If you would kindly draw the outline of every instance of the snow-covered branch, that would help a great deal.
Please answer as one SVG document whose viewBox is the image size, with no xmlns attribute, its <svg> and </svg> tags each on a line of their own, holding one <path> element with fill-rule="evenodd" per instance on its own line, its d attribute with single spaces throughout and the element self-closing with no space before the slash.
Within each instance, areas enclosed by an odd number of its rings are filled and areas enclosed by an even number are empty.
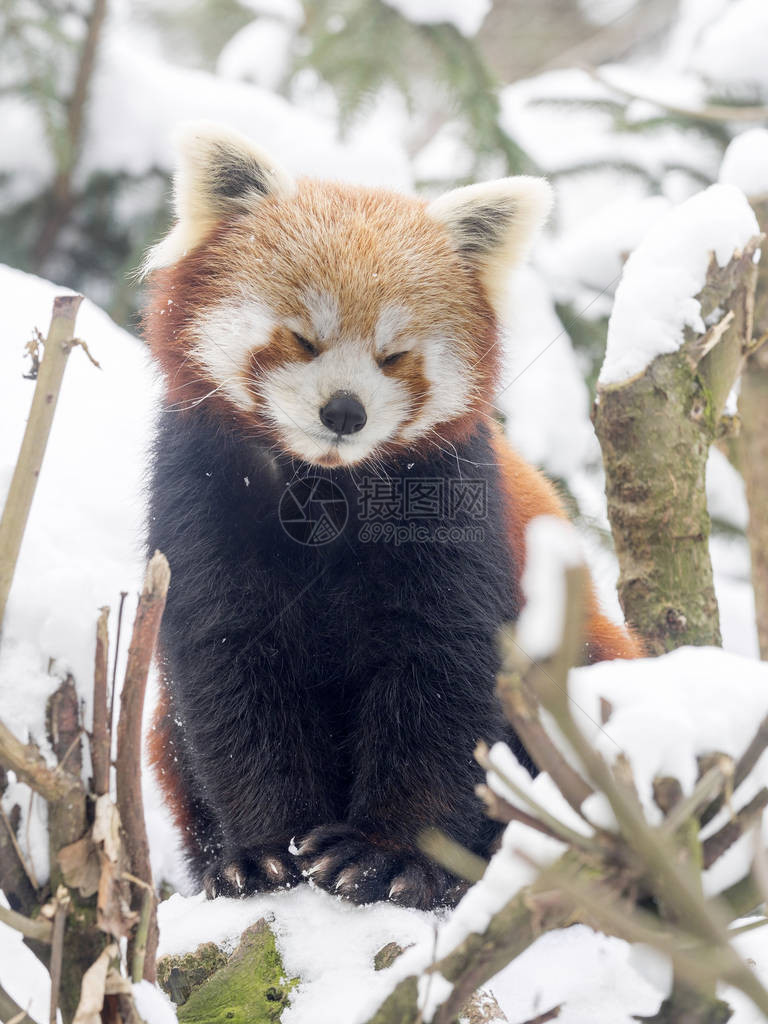
<svg viewBox="0 0 768 1024">
<path fill-rule="evenodd" d="M 594 421 L 603 452 L 609 517 L 620 567 L 619 596 L 626 617 L 656 654 L 687 644 L 720 644 L 720 629 L 708 544 L 710 528 L 704 484 L 709 446 L 718 438 L 724 406 L 751 349 L 757 250 L 763 237 L 743 194 L 731 186 L 716 185 L 693 197 L 657 222 L 627 262 L 610 323 L 606 358 L 600 375 Z"/>
</svg>

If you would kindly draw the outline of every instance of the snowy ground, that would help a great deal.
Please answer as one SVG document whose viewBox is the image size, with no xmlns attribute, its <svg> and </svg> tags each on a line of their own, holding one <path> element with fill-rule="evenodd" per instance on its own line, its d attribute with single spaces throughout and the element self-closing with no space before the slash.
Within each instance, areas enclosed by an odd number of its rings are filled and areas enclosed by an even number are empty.
<svg viewBox="0 0 768 1024">
<path fill-rule="evenodd" d="M 63 671 L 73 672 L 87 705 L 96 609 L 109 602 L 114 609 L 121 588 L 135 595 L 141 579 L 142 472 L 158 385 L 141 343 L 113 325 L 95 306 L 83 304 L 77 327 L 103 368 L 99 372 L 77 349 L 71 355 L 53 434 L 8 611 L 0 668 L 4 718 L 21 736 L 31 735 L 45 749 L 44 728 L 39 710 Z M 321 892 L 302 887 L 290 893 L 209 904 L 199 895 L 176 895 L 160 906 L 161 952 L 181 952 L 211 938 L 233 946 L 244 926 L 265 915 L 272 921 L 287 973 L 304 979 L 283 1019 L 288 1024 L 354 1024 L 365 1019 L 402 973 L 426 966 L 435 949 L 436 916 L 386 906 L 351 908 Z M 713 673 L 713 654 L 672 663 L 670 673 L 655 672 L 652 690 L 640 664 L 633 668 L 638 683 L 600 667 L 575 674 L 579 704 L 586 708 L 595 695 L 582 679 L 598 679 L 616 708 L 616 740 L 634 751 L 648 721 L 653 731 L 653 757 L 641 761 L 646 776 L 672 755 L 687 784 L 698 742 L 735 752 L 768 707 L 768 669 L 753 661 L 727 660 Z M 663 995 L 663 985 L 628 944 L 580 928 L 546 936 L 490 985 L 511 1021 L 526 1019 L 562 1001 L 564 1024 L 630 1021 L 632 1013 L 652 1013 Z M 539 452 L 529 450 L 536 438 L 525 415 L 509 420 L 512 433 L 531 457 L 561 454 L 567 444 L 576 464 L 588 467 L 596 452 L 587 419 L 587 398 L 570 349 L 560 337 L 526 380 L 524 408 L 538 409 L 546 442 Z M 44 330 L 56 287 L 8 268 L 0 272 L 0 293 L 7 314 L 7 343 L 0 351 L 0 371 L 9 397 L 0 410 L 0 493 L 6 489 L 33 385 L 22 378 L 21 352 L 34 324 Z M 14 933 L 0 927 L 0 982 L 40 1020 L 45 1012 L 45 974 Z M 725 645 L 748 654 L 755 643 L 748 615 L 743 542 L 733 541 L 742 561 L 724 552 L 719 560 L 736 578 L 717 573 L 724 620 L 735 625 Z M 148 776 L 145 787 L 154 872 L 188 894 L 175 836 Z M 526 329 L 513 334 L 536 350 L 557 336 L 548 299 L 530 270 Z M 743 519 L 743 500 L 728 469 L 716 461 L 711 500 L 735 522 Z M 28 829 L 36 874 L 45 878 L 44 808 L 39 800 L 33 804 Z M 372 971 L 373 954 L 391 940 L 416 947 L 388 972 Z M 726 733 L 716 691 L 723 685 L 739 689 L 739 717 Z M 471 904 L 442 925 L 441 945 L 452 942 L 476 916 Z M 27 835 L 28 794 L 20 784 L 11 784 L 4 802 L 23 807 L 22 835 Z M 151 1024 L 174 1019 L 170 1004 L 155 995 L 152 1009 L 142 999 Z M 505 864 L 494 873 L 505 880 L 497 900 L 526 879 Z M 553 399 L 547 357 L 557 361 L 560 403 Z M 749 954 L 760 962 L 765 947 L 753 938 Z M 659 727 L 659 700 L 667 707 L 668 729 Z M 745 1005 L 735 1019 L 740 1024 L 756 1019 Z M 340 985 L 350 994 L 341 1012 L 337 1000 Z M 590 491 L 600 478 L 582 468 Z M 611 575 L 611 559 L 603 559 L 597 570 Z M 692 720 L 687 708 L 697 706 L 700 718 Z M 515 359 L 527 359 L 514 344 Z M 561 965 L 553 979 L 552 960 Z"/>
<path fill-rule="evenodd" d="M 564 109 L 548 102 L 564 95 L 602 102 L 613 94 L 580 70 L 560 70 L 509 86 L 502 93 L 502 122 L 553 173 L 573 161 L 627 160 L 641 166 L 656 183 L 656 195 L 638 177 L 607 168 L 587 176 L 560 177 L 554 227 L 510 292 L 504 378 L 499 400 L 512 440 L 525 456 L 564 482 L 580 507 L 585 552 L 606 608 L 618 618 L 615 560 L 598 536 L 607 527 L 599 450 L 592 430 L 582 362 L 554 310 L 554 300 L 569 303 L 586 320 L 610 311 L 625 256 L 679 203 L 701 187 L 696 172 L 718 177 L 718 146 L 693 132 L 622 133 L 598 107 Z M 86 301 L 77 328 L 102 366 L 99 372 L 78 349 L 72 354 L 8 610 L 0 658 L 0 714 L 13 730 L 47 749 L 41 710 L 62 674 L 72 671 L 89 714 L 95 619 L 102 604 L 116 609 L 121 589 L 129 592 L 125 622 L 130 624 L 143 571 L 141 481 L 158 385 L 142 344 Z M 253 22 L 223 49 L 216 75 L 170 65 L 131 24 L 126 4 L 117 8 L 100 66 L 80 173 L 170 167 L 170 126 L 187 117 L 213 117 L 250 133 L 295 171 L 408 189 L 419 178 L 437 180 L 472 163 L 450 122 L 416 152 L 407 152 L 411 114 L 392 96 L 376 102 L 342 144 L 336 132 L 336 105 L 327 88 L 307 77 L 287 100 L 271 91 L 285 69 L 295 4 L 273 0 L 279 23 Z M 448 919 L 384 905 L 356 909 L 306 886 L 281 895 L 208 903 L 188 889 L 175 836 L 151 779 L 145 774 L 145 802 L 154 874 L 180 891 L 160 907 L 161 953 L 182 952 L 210 939 L 234 946 L 243 928 L 264 915 L 272 921 L 287 974 L 304 979 L 283 1019 L 286 1024 L 352 1024 L 364 1020 L 402 973 L 424 969 L 438 945 L 444 951 L 527 878 L 507 843 L 482 886 Z M 732 531 L 714 536 L 711 546 L 726 652 L 675 654 L 647 668 L 602 666 L 573 673 L 574 697 L 594 721 L 597 696 L 609 696 L 615 710 L 610 726 L 594 738 L 609 756 L 615 743 L 631 751 L 644 795 L 654 771 L 673 767 L 690 787 L 695 754 L 710 749 L 739 753 L 768 707 L 768 669 L 754 660 L 757 653 L 748 551 L 743 537 L 746 509 L 741 478 L 719 452 L 712 452 L 708 475 L 709 510 Z M 630 1024 L 633 1014 L 653 1014 L 666 991 L 668 970 L 644 951 L 581 926 L 544 936 L 490 984 L 510 1022 L 521 1022 L 562 1003 L 561 1024 Z M 764 0 L 682 0 L 680 21 L 663 52 L 605 74 L 623 87 L 693 107 L 705 104 L 707 88 L 738 92 L 746 80 L 768 93 L 768 74 L 759 26 L 767 24 Z M 0 503 L 7 488 L 34 384 L 22 378 L 22 351 L 34 325 L 45 331 L 56 286 L 0 267 L 4 333 L 0 351 Z M 47 173 L 41 127 L 15 99 L 1 100 L 7 136 L 14 139 L 0 160 L 19 188 L 34 190 Z M 48 1020 L 47 975 L 16 933 L 0 925 L 0 984 L 39 1021 Z M 722 182 L 768 193 L 767 133 L 744 132 L 722 166 Z M 419 21 L 449 17 L 467 35 L 477 31 L 490 5 L 487 0 L 386 0 Z M 22 807 L 21 835 L 39 879 L 47 877 L 44 805 L 13 780 L 2 802 Z M 708 891 L 716 892 L 742 872 L 751 852 L 743 841 L 709 874 Z M 768 984 L 768 938 L 760 931 L 739 937 L 736 944 Z M 144 987 L 138 995 L 147 1024 L 167 1024 L 176 1018 L 168 1001 Z M 391 940 L 415 946 L 387 972 L 373 972 L 372 955 Z M 744 998 L 729 991 L 734 1024 L 756 1024 L 761 1018 Z M 629 110 L 639 120 L 655 111 L 652 103 L 637 101 Z M 555 799 L 544 776 L 534 783 L 540 800 Z M 768 762 L 762 758 L 755 779 L 768 784 Z M 722 14 L 719 30 L 701 28 Z"/>
</svg>

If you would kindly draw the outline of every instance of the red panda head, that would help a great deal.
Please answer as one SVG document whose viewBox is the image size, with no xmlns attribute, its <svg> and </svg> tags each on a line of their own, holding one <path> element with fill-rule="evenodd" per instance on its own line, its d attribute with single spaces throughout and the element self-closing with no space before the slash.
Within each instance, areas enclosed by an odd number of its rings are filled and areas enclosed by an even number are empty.
<svg viewBox="0 0 768 1024">
<path fill-rule="evenodd" d="M 175 182 L 176 227 L 149 254 L 145 269 L 152 274 L 152 296 L 147 316 L 148 339 L 167 376 L 170 400 L 181 409 L 206 401 L 285 453 L 324 466 L 352 465 L 390 455 L 409 454 L 462 437 L 480 417 L 490 415 L 500 356 L 495 312 L 510 268 L 523 257 L 550 206 L 550 187 L 540 179 L 519 176 L 453 190 L 431 203 L 382 190 L 294 179 L 245 138 L 215 125 L 192 125 L 180 139 L 181 163 Z"/>
</svg>

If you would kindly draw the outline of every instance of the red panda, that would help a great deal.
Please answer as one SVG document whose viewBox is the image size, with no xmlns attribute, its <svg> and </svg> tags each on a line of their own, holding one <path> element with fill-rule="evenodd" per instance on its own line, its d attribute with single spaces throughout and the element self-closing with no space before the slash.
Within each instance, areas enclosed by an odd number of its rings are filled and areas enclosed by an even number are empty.
<svg viewBox="0 0 768 1024">
<path fill-rule="evenodd" d="M 550 207 L 550 188 L 540 178 L 516 177 L 457 189 L 430 203 L 384 190 L 295 179 L 248 140 L 228 130 L 202 123 L 185 132 L 175 187 L 177 225 L 147 258 L 151 283 L 145 333 L 167 382 L 153 456 L 148 543 L 168 556 L 173 576 L 161 635 L 163 690 L 150 739 L 151 756 L 186 845 L 191 872 L 209 895 L 238 895 L 297 884 L 302 877 L 355 902 L 383 899 L 426 908 L 456 899 L 459 882 L 419 853 L 419 834 L 435 826 L 478 853 L 487 853 L 499 834 L 472 793 L 480 773 L 471 756 L 477 740 L 507 740 L 530 768 L 527 755 L 505 721 L 494 691 L 496 631 L 520 613 L 525 524 L 539 514 L 564 515 L 553 487 L 509 447 L 492 415 L 501 357 L 496 311 L 508 272 L 524 256 Z M 605 619 L 592 595 L 585 661 L 640 655 L 633 634 Z"/>
</svg>

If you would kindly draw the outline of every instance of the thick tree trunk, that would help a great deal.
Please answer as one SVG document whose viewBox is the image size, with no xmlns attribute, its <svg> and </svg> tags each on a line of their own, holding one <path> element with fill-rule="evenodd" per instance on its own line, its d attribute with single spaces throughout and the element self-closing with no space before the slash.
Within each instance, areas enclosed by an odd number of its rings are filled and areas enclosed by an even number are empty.
<svg viewBox="0 0 768 1024">
<path fill-rule="evenodd" d="M 708 544 L 710 527 L 705 490 L 706 465 L 710 445 L 717 438 L 725 401 L 739 374 L 751 337 L 756 270 L 754 254 L 760 239 L 754 239 L 722 269 L 712 260 L 704 288 L 698 297 L 705 324 L 717 319 L 702 336 L 688 329 L 680 350 L 656 357 L 641 375 L 622 383 L 600 386 L 593 419 L 603 452 L 609 515 L 620 568 L 619 597 L 626 619 L 643 636 L 650 652 L 657 655 L 686 644 L 719 646 L 721 638 Z"/>
</svg>

